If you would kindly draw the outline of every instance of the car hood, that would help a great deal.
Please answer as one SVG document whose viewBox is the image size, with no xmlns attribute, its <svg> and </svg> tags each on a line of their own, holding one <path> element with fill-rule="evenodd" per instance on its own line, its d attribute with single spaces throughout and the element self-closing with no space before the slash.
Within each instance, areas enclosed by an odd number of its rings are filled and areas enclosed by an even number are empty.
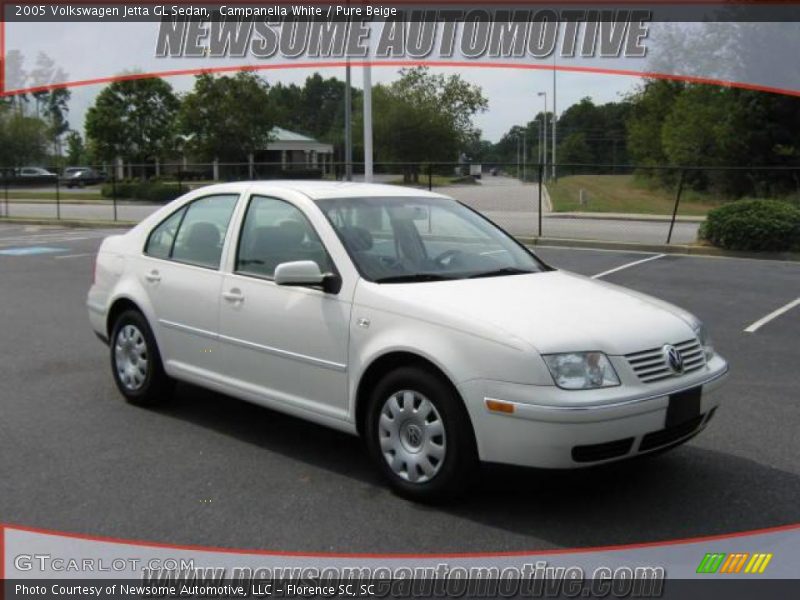
<svg viewBox="0 0 800 600">
<path fill-rule="evenodd" d="M 413 316 L 459 330 L 489 335 L 500 342 L 525 341 L 543 354 L 560 352 L 598 350 L 615 356 L 691 339 L 695 335 L 688 321 L 693 317 L 678 307 L 637 292 L 564 271 L 550 271 L 543 273 L 450 281 L 402 284 L 370 284 L 368 293 L 360 298 L 363 302 L 376 308 Z"/>
</svg>

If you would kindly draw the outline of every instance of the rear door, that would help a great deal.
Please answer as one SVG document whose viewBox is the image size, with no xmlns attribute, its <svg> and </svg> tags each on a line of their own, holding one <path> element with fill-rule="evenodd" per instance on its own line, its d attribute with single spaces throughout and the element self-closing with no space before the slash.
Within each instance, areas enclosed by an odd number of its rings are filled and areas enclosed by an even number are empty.
<svg viewBox="0 0 800 600">
<path fill-rule="evenodd" d="M 219 306 L 222 277 L 220 268 L 229 226 L 239 195 L 235 194 L 202 196 L 175 212 L 152 231 L 148 240 L 137 272 L 154 308 L 158 322 L 151 325 L 156 328 L 162 357 L 168 366 L 201 375 L 220 372 L 221 366 L 218 347 Z"/>
</svg>

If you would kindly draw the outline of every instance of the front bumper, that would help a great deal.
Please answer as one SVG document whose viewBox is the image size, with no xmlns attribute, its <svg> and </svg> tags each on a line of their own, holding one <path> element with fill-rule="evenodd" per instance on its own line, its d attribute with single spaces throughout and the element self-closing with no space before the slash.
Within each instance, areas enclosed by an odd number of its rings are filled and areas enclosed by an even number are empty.
<svg viewBox="0 0 800 600">
<path fill-rule="evenodd" d="M 484 380 L 473 380 L 458 386 L 473 423 L 480 459 L 485 461 L 544 468 L 575 468 L 622 459 L 672 446 L 687 440 L 704 429 L 720 401 L 715 392 L 724 380 L 729 366 L 720 356 L 714 356 L 703 370 L 656 385 L 624 386 L 593 391 L 564 391 L 552 386 L 535 386 Z M 699 414 L 680 423 L 667 425 L 667 411 L 670 395 L 701 388 Z M 513 405 L 513 414 L 489 411 L 485 403 L 490 399 Z"/>
</svg>

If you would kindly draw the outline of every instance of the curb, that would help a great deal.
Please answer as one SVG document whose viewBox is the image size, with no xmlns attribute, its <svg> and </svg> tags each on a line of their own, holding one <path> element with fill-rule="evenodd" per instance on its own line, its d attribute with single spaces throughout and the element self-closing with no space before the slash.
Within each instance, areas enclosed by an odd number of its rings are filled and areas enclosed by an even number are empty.
<svg viewBox="0 0 800 600">
<path fill-rule="evenodd" d="M 515 236 L 517 240 L 528 246 L 574 247 L 579 248 L 658 253 L 681 255 L 729 258 L 741 258 L 779 261 L 800 262 L 800 253 L 794 252 L 765 252 L 761 253 L 726 250 L 710 246 L 673 244 L 675 245 L 634 243 L 628 242 L 611 242 L 595 240 L 583 240 L 577 239 Z"/>
<path fill-rule="evenodd" d="M 570 212 L 563 213 L 551 212 L 546 214 L 545 218 L 558 219 L 575 219 L 596 220 L 629 221 L 655 223 L 668 223 L 672 221 L 671 216 L 667 215 L 622 214 L 620 213 L 592 213 Z M 677 216 L 675 221 L 682 223 L 703 223 L 706 219 L 705 217 L 689 216 Z"/>
</svg>

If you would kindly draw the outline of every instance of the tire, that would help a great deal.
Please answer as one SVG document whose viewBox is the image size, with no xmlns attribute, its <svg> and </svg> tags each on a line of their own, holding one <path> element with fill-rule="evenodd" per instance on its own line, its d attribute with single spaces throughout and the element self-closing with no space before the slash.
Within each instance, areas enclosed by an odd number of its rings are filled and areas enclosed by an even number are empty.
<svg viewBox="0 0 800 600">
<path fill-rule="evenodd" d="M 441 377 L 421 368 L 410 366 L 396 369 L 382 378 L 371 392 L 365 425 L 365 437 L 368 450 L 376 465 L 396 493 L 411 500 L 423 502 L 435 502 L 454 499 L 465 491 L 478 467 L 477 453 L 474 434 L 469 417 L 461 399 L 451 385 Z"/>
<path fill-rule="evenodd" d="M 174 384 L 164 371 L 159 351 L 150 327 L 143 315 L 135 310 L 126 310 L 115 321 L 109 343 L 112 374 L 120 392 L 130 404 L 142 406 L 152 406 L 162 403 L 170 398 Z"/>
</svg>

